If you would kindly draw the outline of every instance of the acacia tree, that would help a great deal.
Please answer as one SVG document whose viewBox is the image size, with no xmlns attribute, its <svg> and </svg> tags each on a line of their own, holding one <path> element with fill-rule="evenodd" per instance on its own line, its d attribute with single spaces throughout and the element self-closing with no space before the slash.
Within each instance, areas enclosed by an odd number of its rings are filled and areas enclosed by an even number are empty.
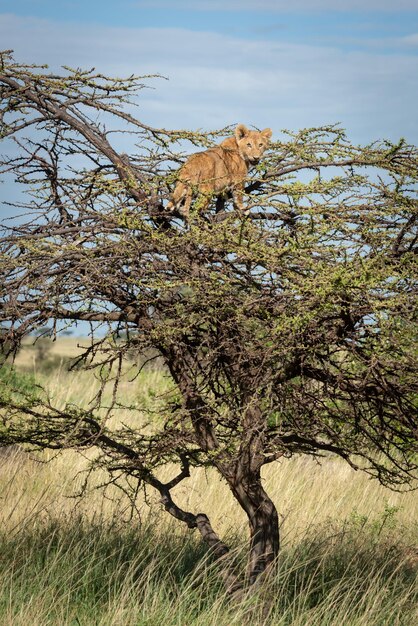
<svg viewBox="0 0 418 626">
<path fill-rule="evenodd" d="M 246 184 L 246 216 L 234 210 L 228 197 L 213 198 L 213 207 L 204 215 L 192 210 L 190 219 L 163 209 L 186 151 L 209 146 L 229 129 L 207 134 L 151 128 L 134 117 L 132 103 L 145 78 L 111 79 L 95 72 L 69 69 L 57 76 L 42 68 L 17 65 L 9 53 L 2 53 L 0 80 L 2 135 L 10 155 L 1 157 L 1 169 L 27 190 L 26 200 L 15 204 L 30 216 L 5 226 L 1 244 L 1 319 L 7 347 L 17 347 L 23 338 L 52 321 L 56 332 L 75 320 L 91 321 L 91 339 L 78 364 L 99 369 L 103 385 L 114 382 L 113 403 L 102 413 L 102 393 L 88 410 L 72 405 L 60 410 L 46 394 L 30 397 L 2 389 L 1 444 L 26 443 L 42 448 L 95 447 L 99 463 L 116 482 L 119 475 L 157 490 L 167 512 L 191 528 L 197 528 L 216 556 L 222 558 L 225 583 L 231 591 L 242 584 L 228 567 L 228 546 L 217 536 L 206 514 L 184 510 L 175 502 L 174 488 L 200 466 L 215 467 L 248 517 L 250 541 L 246 584 L 252 584 L 273 565 L 280 546 L 277 509 L 262 485 L 262 466 L 299 453 L 318 456 L 336 455 L 393 488 L 411 485 L 417 468 L 416 424 L 415 268 L 417 203 L 413 195 L 417 177 L 417 150 L 402 140 L 396 145 L 385 141 L 362 147 L 351 145 L 341 128 L 332 126 L 289 133 L 276 142 Z M 108 418 L 122 401 L 117 391 L 127 352 L 134 350 L 146 360 L 158 355 L 172 381 L 172 389 L 151 428 L 111 426 Z M 174 463 L 179 469 L 166 484 L 156 477 L 159 466 Z M 133 144 L 130 157 L 116 148 Z"/>
</svg>

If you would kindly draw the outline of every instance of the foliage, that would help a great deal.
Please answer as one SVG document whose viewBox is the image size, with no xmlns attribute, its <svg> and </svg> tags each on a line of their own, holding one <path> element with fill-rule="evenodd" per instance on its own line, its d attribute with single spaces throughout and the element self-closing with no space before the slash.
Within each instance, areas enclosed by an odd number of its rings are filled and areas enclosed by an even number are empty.
<svg viewBox="0 0 418 626">
<path fill-rule="evenodd" d="M 6 403 L 19 398 L 24 399 L 26 404 L 28 397 L 37 397 L 39 390 L 36 385 L 35 380 L 33 375 L 24 373 L 18 371 L 8 364 L 3 364 L 0 368 L 0 391 L 2 402 Z"/>
<path fill-rule="evenodd" d="M 4 159 L 0 167 L 28 189 L 28 202 L 19 206 L 34 213 L 30 220 L 6 230 L 2 242 L 2 314 L 7 341 L 18 345 L 22 338 L 52 320 L 57 334 L 60 321 L 84 320 L 91 323 L 91 342 L 78 362 L 97 370 L 104 386 L 89 411 L 73 405 L 58 409 L 52 399 L 41 399 L 36 407 L 3 402 L 4 418 L 16 442 L 28 442 L 43 447 L 96 447 L 112 482 L 127 475 L 135 486 L 145 483 L 158 491 L 169 514 L 197 529 L 223 563 L 229 548 L 216 536 L 205 513 L 186 512 L 174 502 L 171 490 L 188 477 L 193 466 L 215 466 L 249 519 L 251 541 L 247 581 L 251 584 L 272 565 L 278 550 L 278 515 L 261 482 L 261 467 L 284 456 L 336 454 L 395 489 L 412 483 L 417 470 L 416 421 L 416 215 L 417 150 L 402 139 L 396 145 L 385 141 L 353 147 L 340 127 L 331 126 L 288 133 L 273 145 L 246 185 L 246 215 L 232 210 L 229 197 L 216 198 L 216 209 L 203 214 L 195 208 L 190 218 L 164 210 L 185 141 L 204 148 L 225 132 L 197 133 L 150 128 L 132 116 L 130 103 L 145 79 L 134 77 L 122 80 L 68 68 L 59 76 L 15 63 L 9 54 L 3 54 L 0 81 L 3 135 L 18 154 Z M 160 421 L 153 429 L 113 425 L 111 417 L 122 401 L 118 394 L 126 356 L 134 349 L 147 360 L 157 355 L 172 379 L 172 390 L 160 407 Z M 179 472 L 166 484 L 157 479 L 158 467 L 175 462 Z M 118 152 L 115 124 L 119 122 L 125 146 L 131 144 L 132 157 Z M 227 567 L 224 571 L 226 587 L 234 592 L 243 585 Z M 103 412 L 103 391 L 110 382 L 114 396 Z M 13 425 L 24 414 L 28 424 Z"/>
</svg>

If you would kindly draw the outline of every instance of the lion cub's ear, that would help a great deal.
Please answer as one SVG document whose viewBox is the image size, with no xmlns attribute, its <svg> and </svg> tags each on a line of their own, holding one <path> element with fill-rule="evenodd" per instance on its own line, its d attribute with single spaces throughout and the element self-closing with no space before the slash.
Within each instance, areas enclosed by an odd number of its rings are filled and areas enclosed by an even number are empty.
<svg viewBox="0 0 418 626">
<path fill-rule="evenodd" d="M 235 132 L 236 139 L 239 141 L 240 140 L 248 134 L 248 129 L 244 124 L 240 124 L 236 127 Z"/>
<path fill-rule="evenodd" d="M 271 128 L 267 128 L 262 131 L 261 130 L 261 135 L 262 135 L 268 139 L 270 139 L 272 135 L 272 131 Z"/>
</svg>

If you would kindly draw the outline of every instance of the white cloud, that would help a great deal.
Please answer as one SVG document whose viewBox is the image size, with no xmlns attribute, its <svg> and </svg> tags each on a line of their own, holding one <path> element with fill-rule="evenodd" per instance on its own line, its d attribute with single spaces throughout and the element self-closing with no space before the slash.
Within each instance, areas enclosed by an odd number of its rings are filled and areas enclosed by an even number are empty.
<svg viewBox="0 0 418 626">
<path fill-rule="evenodd" d="M 415 104 L 418 98 L 418 89 L 415 78 L 418 68 L 418 60 L 409 54 L 385 54 L 374 51 L 348 52 L 335 47 L 301 45 L 259 40 L 247 40 L 220 34 L 169 28 L 123 28 L 62 23 L 3 14 L 0 18 L 0 39 L 3 48 L 14 48 L 17 60 L 24 62 L 48 63 L 55 68 L 61 64 L 84 67 L 95 67 L 101 71 L 116 75 L 160 73 L 169 77 L 170 81 L 154 81 L 155 90 L 142 90 L 136 115 L 145 122 L 159 127 L 176 128 L 214 128 L 241 121 L 261 127 L 271 126 L 276 134 L 284 127 L 293 128 L 338 122 L 349 129 L 351 137 L 358 142 L 386 136 L 394 139 L 404 134 L 411 142 L 417 139 Z"/>
<path fill-rule="evenodd" d="M 416 33 L 409 35 L 405 36 L 399 40 L 399 43 L 408 45 L 413 46 L 418 46 L 418 33 Z"/>
</svg>

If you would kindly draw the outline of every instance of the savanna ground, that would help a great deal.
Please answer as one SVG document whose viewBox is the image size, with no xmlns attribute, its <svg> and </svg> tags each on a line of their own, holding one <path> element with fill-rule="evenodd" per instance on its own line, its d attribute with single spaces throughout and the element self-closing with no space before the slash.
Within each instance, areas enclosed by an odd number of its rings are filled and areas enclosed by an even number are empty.
<svg viewBox="0 0 418 626">
<path fill-rule="evenodd" d="M 17 449 L 0 450 L 0 624 L 7 626 L 33 625 L 168 626 L 290 625 L 305 626 L 363 626 L 394 625 L 411 626 L 418 622 L 417 553 L 418 535 L 416 493 L 393 493 L 354 471 L 340 460 L 324 459 L 321 464 L 300 456 L 265 467 L 266 488 L 280 511 L 282 544 L 277 577 L 238 605 L 223 594 L 216 570 L 196 534 L 168 520 L 156 496 L 139 492 L 135 510 L 124 493 L 111 486 L 104 491 L 92 488 L 107 478 L 98 470 L 83 498 L 76 497 L 85 484 L 87 459 L 76 451 L 27 454 Z M 15 364 L 28 386 L 39 380 L 61 405 L 74 401 L 86 407 L 98 385 L 93 373 L 68 370 L 68 360 L 77 355 L 77 343 L 87 343 L 84 339 L 64 338 L 52 344 L 45 340 L 34 347 L 28 343 L 18 356 Z M 246 532 L 245 521 L 224 484 L 211 471 L 193 470 L 187 490 L 178 486 L 178 501 L 193 512 L 210 512 L 216 532 L 229 537 L 239 560 L 242 539 Z M 171 385 L 161 370 L 148 368 L 134 381 L 121 384 L 125 404 L 154 406 L 157 420 L 159 396 Z M 128 423 L 142 418 L 121 411 L 117 419 Z"/>
</svg>

